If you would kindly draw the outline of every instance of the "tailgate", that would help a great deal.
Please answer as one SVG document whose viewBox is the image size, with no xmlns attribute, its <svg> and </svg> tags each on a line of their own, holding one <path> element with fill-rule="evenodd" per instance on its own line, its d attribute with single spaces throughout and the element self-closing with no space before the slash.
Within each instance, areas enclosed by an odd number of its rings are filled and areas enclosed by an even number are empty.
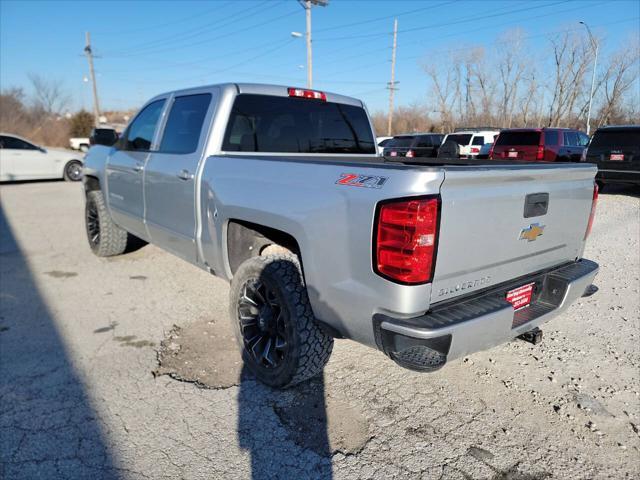
<svg viewBox="0 0 640 480">
<path fill-rule="evenodd" d="M 592 201 L 594 177 L 597 170 L 592 165 L 535 165 L 457 168 L 447 167 L 441 190 L 441 222 L 431 299 L 433 303 L 468 293 L 574 260 L 581 255 Z M 530 217 L 525 218 L 525 203 L 543 203 L 548 193 L 547 213 L 540 213 L 540 206 L 526 207 Z"/>
</svg>

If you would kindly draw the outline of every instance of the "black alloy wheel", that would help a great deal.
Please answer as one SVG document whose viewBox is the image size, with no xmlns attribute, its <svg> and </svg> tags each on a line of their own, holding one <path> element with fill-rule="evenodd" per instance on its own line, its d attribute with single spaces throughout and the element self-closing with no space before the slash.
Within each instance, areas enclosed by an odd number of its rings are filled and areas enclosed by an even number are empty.
<svg viewBox="0 0 640 480">
<path fill-rule="evenodd" d="M 250 278 L 243 284 L 237 306 L 237 316 L 245 350 L 258 367 L 269 369 L 276 369 L 282 365 L 288 352 L 288 340 L 287 327 L 288 315 L 278 294 L 264 282 L 255 278 Z"/>
</svg>

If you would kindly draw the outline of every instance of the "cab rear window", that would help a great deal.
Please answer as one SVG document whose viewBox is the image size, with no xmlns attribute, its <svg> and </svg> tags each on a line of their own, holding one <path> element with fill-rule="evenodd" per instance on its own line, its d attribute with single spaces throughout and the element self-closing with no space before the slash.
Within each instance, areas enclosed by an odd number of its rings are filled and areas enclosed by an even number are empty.
<svg viewBox="0 0 640 480">
<path fill-rule="evenodd" d="M 376 154 L 376 147 L 369 121 L 365 111 L 362 107 L 310 99 L 248 94 L 241 94 L 236 97 L 229 120 L 223 142 L 223 151 L 300 153 L 372 154 Z"/>
<path fill-rule="evenodd" d="M 539 145 L 540 141 L 540 132 L 534 131 L 530 132 L 501 132 L 498 137 L 495 143 L 496 146 L 507 145 L 524 145 L 528 146 L 535 145 Z"/>
<path fill-rule="evenodd" d="M 452 134 L 447 136 L 446 141 L 452 141 L 458 144 L 459 145 L 464 146 L 468 145 L 471 139 L 472 135 L 470 134 Z"/>
</svg>

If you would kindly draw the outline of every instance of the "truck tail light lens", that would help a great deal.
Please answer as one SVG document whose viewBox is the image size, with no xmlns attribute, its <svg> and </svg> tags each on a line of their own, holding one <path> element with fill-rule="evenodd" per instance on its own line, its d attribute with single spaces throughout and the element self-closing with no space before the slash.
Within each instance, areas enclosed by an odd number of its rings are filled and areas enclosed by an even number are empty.
<svg viewBox="0 0 640 480">
<path fill-rule="evenodd" d="M 409 284 L 417 284 L 426 283 L 432 280 L 435 261 L 439 223 L 439 197 L 408 199 L 381 204 L 378 209 L 376 225 L 374 252 L 374 270 L 380 275 L 398 283 Z"/>
<path fill-rule="evenodd" d="M 598 197 L 599 191 L 598 185 L 594 183 L 594 186 L 592 204 L 590 214 L 587 227 L 584 238 L 585 241 L 589 235 L 590 235 L 595 215 Z"/>
<path fill-rule="evenodd" d="M 415 155 L 413 150 L 408 150 L 406 154 L 406 157 L 411 158 L 413 158 Z"/>
<path fill-rule="evenodd" d="M 539 145 L 537 149 L 536 158 L 536 160 L 540 161 L 544 160 L 544 147 L 543 145 Z"/>
<path fill-rule="evenodd" d="M 476 147 L 471 147 L 471 153 L 478 153 L 480 152 L 480 148 Z"/>
<path fill-rule="evenodd" d="M 323 92 L 305 89 L 288 88 L 288 95 L 291 97 L 296 97 L 326 101 L 326 94 Z"/>
</svg>

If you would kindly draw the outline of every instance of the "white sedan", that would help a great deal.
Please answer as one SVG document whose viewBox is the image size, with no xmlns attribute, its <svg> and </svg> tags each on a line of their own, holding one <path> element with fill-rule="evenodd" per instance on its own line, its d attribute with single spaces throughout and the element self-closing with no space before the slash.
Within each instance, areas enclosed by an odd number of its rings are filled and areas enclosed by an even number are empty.
<svg viewBox="0 0 640 480">
<path fill-rule="evenodd" d="M 82 177 L 82 169 L 83 165 L 81 154 L 60 149 L 43 148 L 15 135 L 0 133 L 0 181 L 29 180 L 63 178 L 68 181 L 79 181 Z"/>
</svg>

